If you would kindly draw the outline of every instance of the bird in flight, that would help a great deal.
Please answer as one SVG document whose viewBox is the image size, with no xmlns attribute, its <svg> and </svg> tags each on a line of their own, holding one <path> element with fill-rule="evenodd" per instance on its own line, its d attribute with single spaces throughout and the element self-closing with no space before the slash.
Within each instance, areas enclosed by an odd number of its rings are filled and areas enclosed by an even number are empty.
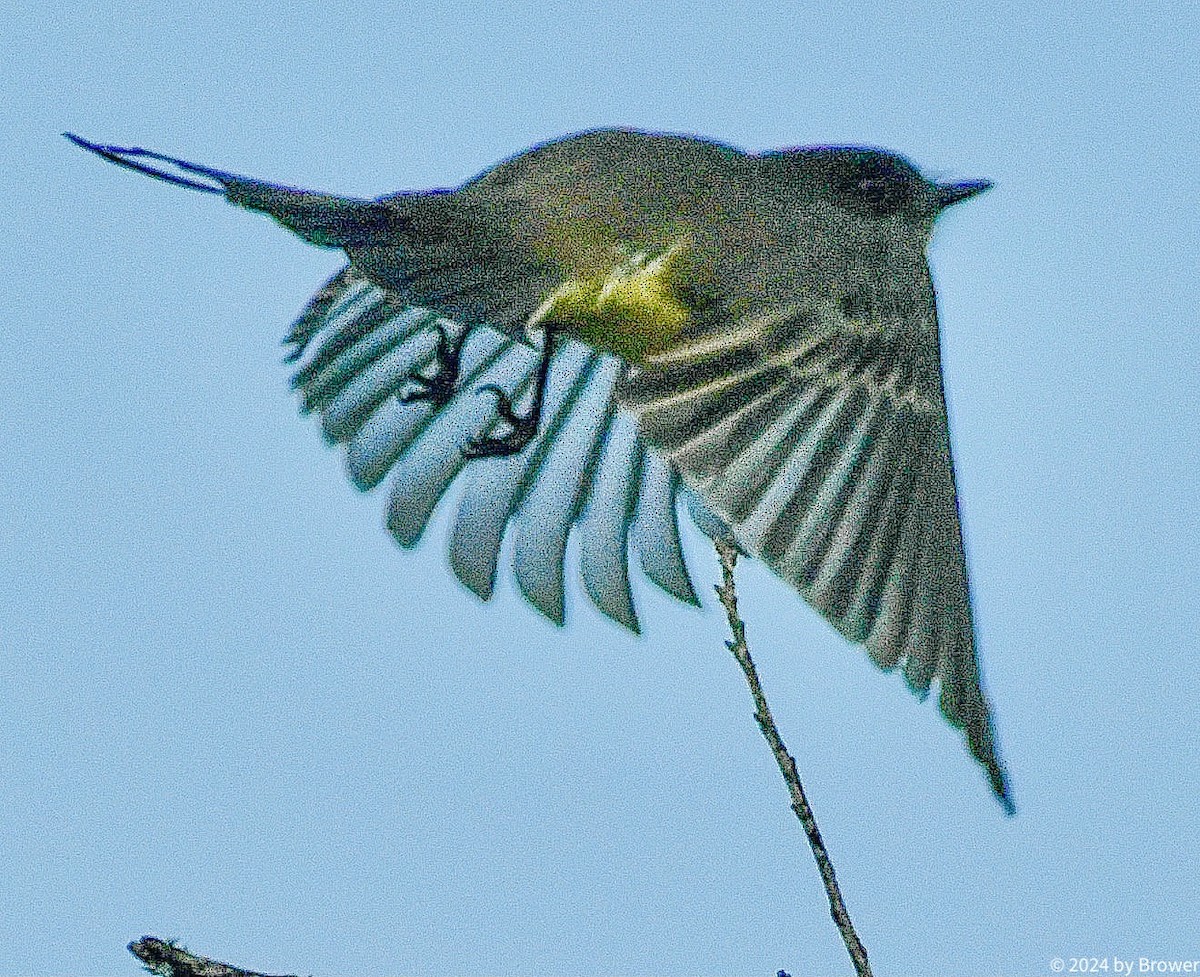
<svg viewBox="0 0 1200 977">
<path fill-rule="evenodd" d="M 576 535 L 583 588 L 600 612 L 636 632 L 640 627 L 630 587 L 631 549 L 649 580 L 684 602 L 698 603 L 680 546 L 677 503 L 685 499 L 700 528 L 761 560 L 884 670 L 899 669 L 911 690 L 924 697 L 937 682 L 941 712 L 959 729 L 1006 811 L 1014 810 L 980 676 L 943 388 L 935 296 L 925 250 L 940 212 L 989 188 L 988 181 L 932 183 L 902 156 L 872 148 L 819 145 L 752 154 L 708 139 L 610 128 L 555 139 L 500 162 L 459 187 L 362 199 L 284 187 L 141 149 L 97 144 L 68 133 L 70 141 L 118 165 L 264 213 L 311 244 L 343 250 L 350 261 L 315 294 L 285 338 L 304 411 L 319 414 L 326 437 L 343 446 L 350 478 L 364 490 L 391 476 L 386 525 L 402 546 L 415 546 L 442 494 L 460 477 L 465 484 L 448 549 L 458 579 L 485 600 L 491 595 L 505 538 L 513 539 L 513 573 L 524 596 L 548 618 L 563 623 L 567 538 Z"/>
</svg>

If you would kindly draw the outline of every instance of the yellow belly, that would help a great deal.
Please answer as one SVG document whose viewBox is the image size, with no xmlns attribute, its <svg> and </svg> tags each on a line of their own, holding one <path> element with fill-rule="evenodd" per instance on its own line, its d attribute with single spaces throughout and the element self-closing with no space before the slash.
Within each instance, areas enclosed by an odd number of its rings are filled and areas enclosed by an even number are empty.
<svg viewBox="0 0 1200 977">
<path fill-rule="evenodd" d="M 549 295 L 529 320 L 528 325 L 563 329 L 597 349 L 613 353 L 634 364 L 644 363 L 647 357 L 668 348 L 692 313 L 684 299 L 690 242 L 682 237 L 655 258 L 643 251 L 616 262 L 603 272 L 591 276 L 567 279 Z"/>
</svg>

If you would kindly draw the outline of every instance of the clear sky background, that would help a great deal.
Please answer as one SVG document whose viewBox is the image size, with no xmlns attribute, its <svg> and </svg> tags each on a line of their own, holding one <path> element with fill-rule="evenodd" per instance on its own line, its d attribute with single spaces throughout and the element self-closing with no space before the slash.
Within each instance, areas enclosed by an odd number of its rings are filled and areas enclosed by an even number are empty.
<svg viewBox="0 0 1200 977">
<path fill-rule="evenodd" d="M 383 529 L 384 492 L 361 497 L 288 392 L 279 341 L 295 313 L 341 261 L 213 198 L 154 183 L 94 160 L 59 138 L 64 129 L 297 185 L 363 194 L 452 185 L 539 139 L 611 123 L 704 134 L 751 149 L 829 142 L 875 143 L 908 155 L 935 178 L 993 178 L 996 188 L 941 220 L 931 254 L 940 300 L 948 394 L 984 669 L 1020 814 L 1006 820 L 956 734 L 760 566 L 743 566 L 742 604 L 771 703 L 811 794 L 851 910 L 880 974 L 1049 974 L 1053 957 L 1200 959 L 1200 690 L 1197 479 L 1200 28 L 1192 3 L 767 3 L 554 5 L 549 3 L 15 4 L 0 6 L 4 391 L 0 443 L 0 974 L 136 974 L 124 943 L 148 932 L 264 972 L 351 974 L 819 974 L 849 972 L 802 834 L 757 727 L 714 600 L 701 612 L 640 587 L 645 634 L 637 639 L 605 620 L 574 590 L 564 631 L 540 619 L 504 577 L 490 606 L 461 589 L 446 568 L 444 513 L 415 553 L 399 550 Z M 694 530 L 686 542 L 705 594 L 717 575 L 711 550 Z"/>
</svg>

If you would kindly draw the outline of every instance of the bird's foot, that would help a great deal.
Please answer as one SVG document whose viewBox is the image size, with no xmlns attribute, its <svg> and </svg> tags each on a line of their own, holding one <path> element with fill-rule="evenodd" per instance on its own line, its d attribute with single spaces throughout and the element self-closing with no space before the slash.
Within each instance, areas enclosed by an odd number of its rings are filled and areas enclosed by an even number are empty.
<svg viewBox="0 0 1200 977">
<path fill-rule="evenodd" d="M 434 329 L 439 333 L 435 353 L 436 366 L 433 375 L 426 375 L 414 370 L 406 378 L 416 387 L 397 394 L 397 399 L 403 403 L 427 401 L 438 407 L 444 406 L 454 396 L 460 371 L 460 356 L 467 332 L 452 337 L 442 323 L 435 323 Z"/>
<path fill-rule="evenodd" d="M 517 454 L 527 446 L 537 432 L 540 421 L 540 402 L 535 401 L 535 405 L 524 415 L 516 413 L 509 395 L 497 385 L 487 385 L 479 388 L 478 393 L 491 392 L 497 397 L 497 416 L 508 425 L 511 430 L 501 435 L 480 437 L 472 440 L 462 449 L 466 458 L 503 457 Z"/>
</svg>

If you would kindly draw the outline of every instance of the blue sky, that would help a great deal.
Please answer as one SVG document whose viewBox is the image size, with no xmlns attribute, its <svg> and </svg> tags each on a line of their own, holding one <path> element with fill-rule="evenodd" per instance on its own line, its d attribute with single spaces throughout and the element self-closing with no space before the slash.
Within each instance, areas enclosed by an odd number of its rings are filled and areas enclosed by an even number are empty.
<svg viewBox="0 0 1200 977">
<path fill-rule="evenodd" d="M 148 932 L 261 971 L 327 974 L 805 974 L 849 972 L 802 835 L 757 728 L 714 601 L 696 612 L 642 587 L 643 637 L 626 635 L 573 594 L 564 631 L 537 617 L 505 578 L 489 606 L 462 590 L 446 569 L 444 512 L 416 552 L 399 551 L 382 528 L 384 494 L 360 496 L 288 392 L 279 341 L 297 310 L 340 262 L 261 219 L 98 163 L 58 137 L 64 129 L 298 185 L 365 195 L 454 184 L 536 140 L 609 123 L 699 133 L 752 149 L 837 141 L 888 146 L 942 179 L 990 177 L 996 189 L 942 219 L 930 254 L 939 291 L 947 385 L 983 665 L 1020 814 L 1006 820 L 956 735 L 760 566 L 742 566 L 742 605 L 767 692 L 809 790 L 853 914 L 879 974 L 1045 974 L 1055 957 L 1200 959 L 1194 900 L 1200 853 L 1200 614 L 1197 610 L 1197 238 L 1195 98 L 1200 25 L 1192 5 L 868 3 L 560 6 L 538 3 L 296 4 L 255 9 L 219 2 L 3 5 L 3 167 L 5 403 L 0 420 L 0 780 L 0 974 L 136 973 L 124 943 Z M 686 542 L 702 590 L 716 580 L 716 561 L 694 531 Z"/>
</svg>

